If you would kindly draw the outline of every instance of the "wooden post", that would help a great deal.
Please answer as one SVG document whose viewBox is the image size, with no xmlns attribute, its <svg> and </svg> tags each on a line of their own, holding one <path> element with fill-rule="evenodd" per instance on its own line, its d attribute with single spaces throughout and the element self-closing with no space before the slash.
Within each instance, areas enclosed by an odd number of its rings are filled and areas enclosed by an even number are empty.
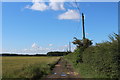
<svg viewBox="0 0 120 80">
<path fill-rule="evenodd" d="M 71 42 L 69 42 L 69 52 L 71 52 Z"/>
<path fill-rule="evenodd" d="M 84 14 L 82 12 L 82 27 L 83 35 L 83 39 L 85 39 L 85 33 L 84 22 Z"/>
</svg>

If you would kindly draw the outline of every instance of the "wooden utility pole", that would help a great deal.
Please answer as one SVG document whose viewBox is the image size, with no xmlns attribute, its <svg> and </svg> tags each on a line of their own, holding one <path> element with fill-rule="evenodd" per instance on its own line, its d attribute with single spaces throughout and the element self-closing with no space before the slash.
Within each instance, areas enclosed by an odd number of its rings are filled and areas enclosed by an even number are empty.
<svg viewBox="0 0 120 80">
<path fill-rule="evenodd" d="M 85 33 L 84 22 L 84 14 L 82 12 L 82 27 L 83 35 L 83 39 L 85 39 Z"/>
<path fill-rule="evenodd" d="M 71 52 L 71 42 L 69 42 L 69 52 Z"/>
</svg>

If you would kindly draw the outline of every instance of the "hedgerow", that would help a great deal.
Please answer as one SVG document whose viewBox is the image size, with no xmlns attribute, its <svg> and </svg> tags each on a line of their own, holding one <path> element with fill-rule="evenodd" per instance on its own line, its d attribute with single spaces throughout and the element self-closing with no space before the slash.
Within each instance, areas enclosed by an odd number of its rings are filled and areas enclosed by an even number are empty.
<svg viewBox="0 0 120 80">
<path fill-rule="evenodd" d="M 81 48 L 77 48 L 74 52 L 66 56 L 65 58 L 70 61 L 78 72 L 80 72 L 80 75 L 81 73 L 83 77 L 90 77 L 95 78 L 93 77 L 108 78 L 118 78 L 120 76 L 119 72 L 120 74 L 120 68 L 119 70 L 120 66 L 119 64 L 120 62 L 120 53 L 118 47 L 119 49 L 119 44 L 120 36 L 116 34 L 112 35 L 112 36 L 110 35 L 109 37 L 111 41 L 101 42 L 103 43 L 98 43 L 94 46 L 91 46 L 81 51 Z M 81 60 L 81 58 L 83 62 L 81 63 L 80 64 L 78 60 Z"/>
</svg>

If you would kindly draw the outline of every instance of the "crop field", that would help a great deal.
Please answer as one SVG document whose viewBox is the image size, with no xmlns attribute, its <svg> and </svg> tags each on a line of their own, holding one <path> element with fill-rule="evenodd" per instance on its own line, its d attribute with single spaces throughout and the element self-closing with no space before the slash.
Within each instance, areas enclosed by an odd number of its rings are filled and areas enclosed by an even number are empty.
<svg viewBox="0 0 120 80">
<path fill-rule="evenodd" d="M 49 74 L 51 71 L 51 69 L 54 65 L 59 59 L 61 57 L 33 57 L 23 56 L 25 57 L 21 56 L 17 56 L 15 57 L 2 57 L 2 74 L 3 78 L 40 78 L 44 76 L 45 75 Z"/>
</svg>

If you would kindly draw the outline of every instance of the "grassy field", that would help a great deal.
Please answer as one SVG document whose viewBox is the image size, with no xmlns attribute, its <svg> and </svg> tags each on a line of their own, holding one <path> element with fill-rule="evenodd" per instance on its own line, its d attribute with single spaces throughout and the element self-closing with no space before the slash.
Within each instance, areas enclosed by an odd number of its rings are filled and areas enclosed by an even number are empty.
<svg viewBox="0 0 120 80">
<path fill-rule="evenodd" d="M 40 78 L 47 74 L 49 74 L 51 70 L 50 70 L 59 59 L 59 57 L 31 57 L 23 56 L 25 57 L 21 56 L 22 57 L 18 56 L 16 57 L 2 57 L 2 66 L 3 78 Z"/>
</svg>

